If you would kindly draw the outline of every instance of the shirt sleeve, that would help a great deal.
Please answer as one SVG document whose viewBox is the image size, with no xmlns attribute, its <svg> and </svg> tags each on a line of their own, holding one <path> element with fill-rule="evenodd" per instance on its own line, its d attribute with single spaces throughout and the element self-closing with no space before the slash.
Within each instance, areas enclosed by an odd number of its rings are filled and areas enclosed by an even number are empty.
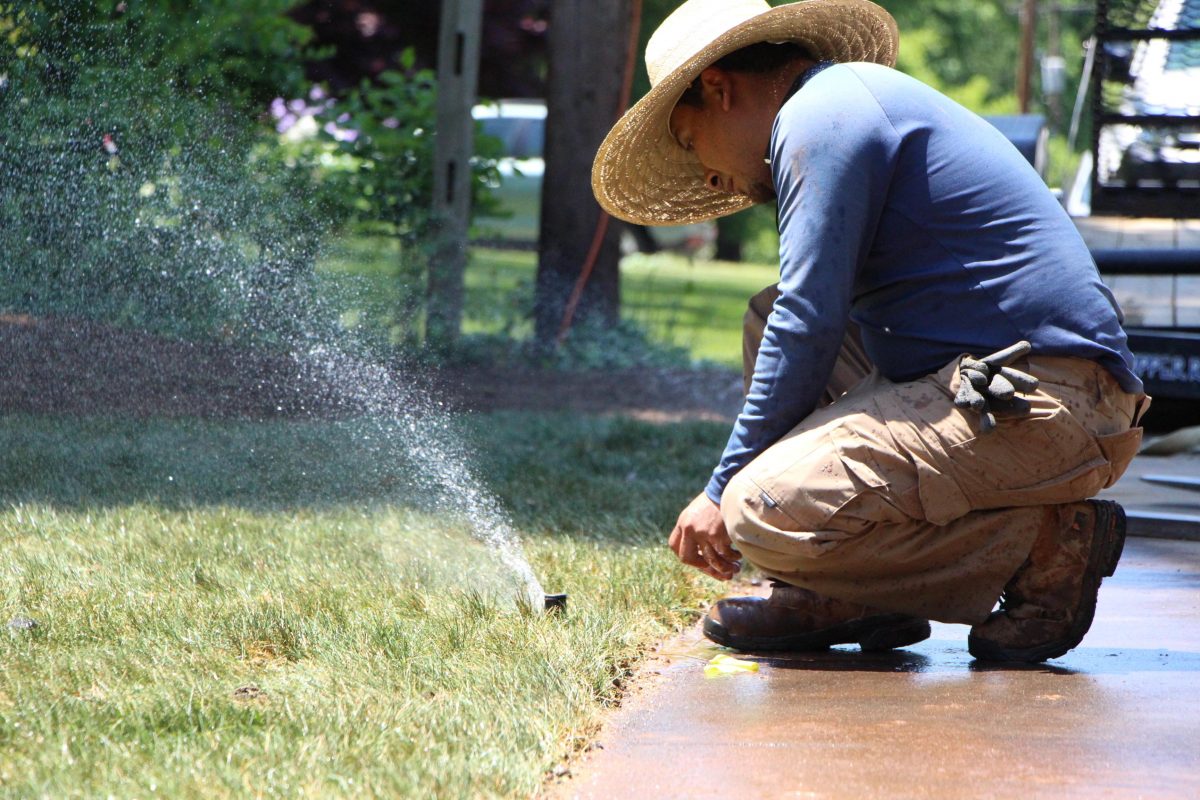
<svg viewBox="0 0 1200 800">
<path fill-rule="evenodd" d="M 785 103 L 775 121 L 771 142 L 772 175 L 778 198 L 778 223 L 780 234 L 780 294 L 769 316 L 754 370 L 753 381 L 720 461 L 704 493 L 717 504 L 732 476 L 812 412 L 832 373 L 847 326 L 856 274 L 866 259 L 887 196 L 900 146 L 900 138 L 875 97 L 847 65 L 826 70 Z"/>
</svg>

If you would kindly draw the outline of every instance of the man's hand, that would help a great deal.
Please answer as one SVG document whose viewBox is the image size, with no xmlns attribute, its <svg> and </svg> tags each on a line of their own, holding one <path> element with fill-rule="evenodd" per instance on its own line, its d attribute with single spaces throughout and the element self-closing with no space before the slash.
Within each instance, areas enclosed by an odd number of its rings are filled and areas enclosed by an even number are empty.
<svg viewBox="0 0 1200 800">
<path fill-rule="evenodd" d="M 734 550 L 718 506 L 709 499 L 706 494 L 701 493 L 682 512 L 669 538 L 669 545 L 683 563 L 694 567 L 718 580 L 730 580 L 741 568 L 740 553 Z"/>
</svg>

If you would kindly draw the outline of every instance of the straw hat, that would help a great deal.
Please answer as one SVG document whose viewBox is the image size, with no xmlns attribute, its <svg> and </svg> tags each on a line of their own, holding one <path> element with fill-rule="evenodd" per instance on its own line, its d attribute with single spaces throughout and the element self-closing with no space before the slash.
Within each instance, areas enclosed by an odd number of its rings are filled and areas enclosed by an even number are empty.
<svg viewBox="0 0 1200 800">
<path fill-rule="evenodd" d="M 613 216 L 639 224 L 653 225 L 693 223 L 729 214 L 753 205 L 751 199 L 715 192 L 705 185 L 703 168 L 695 155 L 681 148 L 669 132 L 669 117 L 680 97 L 701 71 L 732 51 L 761 42 L 794 42 L 802 45 L 817 59 L 841 62 L 870 61 L 893 66 L 899 40 L 895 22 L 888 12 L 868 0 L 805 0 L 772 8 L 763 0 L 688 0 L 667 18 L 648 41 L 645 55 L 652 89 L 620 118 L 599 148 L 592 170 L 592 187 L 599 204 Z"/>
</svg>

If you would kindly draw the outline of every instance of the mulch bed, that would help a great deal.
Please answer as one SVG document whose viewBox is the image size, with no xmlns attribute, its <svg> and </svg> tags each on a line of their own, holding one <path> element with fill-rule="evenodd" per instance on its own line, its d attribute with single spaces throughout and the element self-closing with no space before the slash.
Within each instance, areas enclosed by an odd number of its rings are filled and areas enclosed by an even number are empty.
<svg viewBox="0 0 1200 800">
<path fill-rule="evenodd" d="M 344 416 L 348 411 L 344 397 L 312 376 L 302 363 L 285 355 L 266 353 L 231 344 L 186 342 L 80 319 L 0 315 L 0 413 L 58 414 L 76 416 L 105 415 L 142 417 L 271 418 Z M 730 420 L 740 406 L 740 377 L 731 370 L 632 369 L 613 371 L 567 372 L 521 368 L 461 367 L 422 372 L 417 383 L 436 396 L 442 405 L 458 411 L 523 410 L 626 414 L 654 421 L 690 419 Z"/>
</svg>

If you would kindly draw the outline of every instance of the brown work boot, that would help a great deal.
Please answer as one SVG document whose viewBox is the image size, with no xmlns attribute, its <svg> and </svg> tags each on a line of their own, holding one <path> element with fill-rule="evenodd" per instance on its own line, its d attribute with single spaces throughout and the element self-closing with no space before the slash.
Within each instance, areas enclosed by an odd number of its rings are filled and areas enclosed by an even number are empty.
<svg viewBox="0 0 1200 800">
<path fill-rule="evenodd" d="M 1078 645 L 1090 627 L 1102 578 L 1113 575 L 1122 551 L 1127 527 L 1122 506 L 1112 501 L 1091 500 L 1058 507 L 1061 524 L 1047 527 L 1036 539 L 1028 559 L 1005 587 L 999 611 L 993 612 L 986 621 L 972 628 L 968 641 L 968 649 L 975 658 L 983 660 L 1033 662 L 1059 657 Z"/>
<path fill-rule="evenodd" d="M 824 650 L 835 644 L 858 643 L 864 651 L 876 651 L 908 646 L 930 637 L 929 621 L 901 614 L 889 613 L 863 605 L 828 598 L 811 591 L 776 581 L 770 597 L 739 597 L 722 599 L 711 608 L 704 622 L 704 634 L 714 642 L 742 651 L 807 651 Z"/>
</svg>

